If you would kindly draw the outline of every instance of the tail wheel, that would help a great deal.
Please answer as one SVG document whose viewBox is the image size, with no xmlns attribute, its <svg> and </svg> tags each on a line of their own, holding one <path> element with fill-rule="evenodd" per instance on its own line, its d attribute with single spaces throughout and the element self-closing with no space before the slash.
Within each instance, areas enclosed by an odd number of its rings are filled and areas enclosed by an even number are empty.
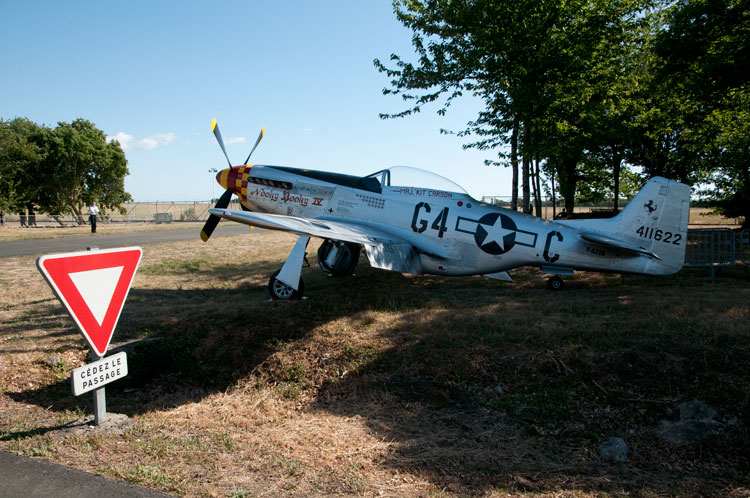
<svg viewBox="0 0 750 498">
<path fill-rule="evenodd" d="M 547 284 L 548 289 L 555 291 L 560 291 L 564 289 L 564 282 L 562 278 L 558 276 L 553 276 L 548 279 Z"/>
<path fill-rule="evenodd" d="M 269 293 L 272 299 L 277 300 L 297 300 L 301 299 L 304 293 L 304 283 L 301 277 L 300 279 L 297 291 L 296 290 L 277 279 L 279 272 L 278 270 L 269 278 L 268 289 Z"/>
</svg>

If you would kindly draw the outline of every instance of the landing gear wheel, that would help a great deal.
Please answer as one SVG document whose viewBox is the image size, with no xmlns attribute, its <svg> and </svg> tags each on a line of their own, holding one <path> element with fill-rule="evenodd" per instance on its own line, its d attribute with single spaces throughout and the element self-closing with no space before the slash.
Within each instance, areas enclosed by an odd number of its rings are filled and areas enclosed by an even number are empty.
<svg viewBox="0 0 750 498">
<path fill-rule="evenodd" d="M 360 251 L 360 246 L 352 243 L 335 242 L 327 238 L 318 249 L 318 260 L 320 268 L 331 276 L 336 277 L 352 275 L 358 262 Z"/>
<path fill-rule="evenodd" d="M 297 300 L 301 299 L 304 292 L 304 284 L 302 278 L 300 278 L 298 289 L 296 290 L 277 279 L 280 270 L 274 273 L 269 279 L 268 288 L 269 293 L 272 299 L 277 300 Z"/>
<path fill-rule="evenodd" d="M 564 289 L 564 282 L 562 278 L 558 276 L 553 276 L 548 279 L 547 284 L 548 289 L 555 291 L 560 291 Z"/>
</svg>

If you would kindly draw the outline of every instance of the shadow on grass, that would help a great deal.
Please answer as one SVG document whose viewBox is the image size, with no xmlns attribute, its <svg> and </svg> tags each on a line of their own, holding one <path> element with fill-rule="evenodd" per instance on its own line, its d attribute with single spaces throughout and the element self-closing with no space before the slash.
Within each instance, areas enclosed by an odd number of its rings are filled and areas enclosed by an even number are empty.
<svg viewBox="0 0 750 498">
<path fill-rule="evenodd" d="M 309 299 L 293 303 L 269 302 L 264 285 L 245 282 L 226 288 L 187 290 L 133 290 L 117 333 L 126 338 L 158 336 L 160 340 L 142 344 L 129 357 L 130 377 L 106 387 L 109 411 L 132 415 L 194 402 L 256 375 L 271 355 L 284 346 L 331 357 L 325 367 L 313 360 L 299 369 L 300 375 L 316 377 L 304 384 L 311 401 L 308 408 L 348 417 L 360 416 L 378 439 L 397 442 L 382 464 L 425 476 L 445 491 L 466 494 L 505 489 L 536 492 L 585 491 L 625 494 L 718 495 L 750 485 L 750 439 L 745 421 L 750 420 L 750 351 L 746 324 L 750 314 L 746 272 L 714 283 L 692 272 L 665 279 L 611 276 L 571 279 L 564 294 L 545 291 L 543 280 L 531 271 L 517 272 L 518 284 L 505 284 L 481 278 L 414 278 L 362 268 L 356 278 L 331 280 L 313 269 L 304 271 Z M 698 398 L 714 406 L 725 431 L 698 446 L 672 447 L 658 439 L 659 422 L 676 419 L 680 403 Z M 89 410 L 91 397 L 72 398 L 67 380 L 43 388 L 7 395 L 16 400 L 57 410 Z M 358 340 L 332 346 L 313 345 L 316 329 L 342 319 L 350 320 Z M 628 462 L 615 465 L 600 460 L 599 445 L 612 436 L 624 437 L 631 450 Z M 266 365 L 262 373 L 272 381 L 285 382 L 290 372 Z M 199 270 L 208 278 L 244 270 L 239 267 Z M 376 326 L 378 316 L 396 317 L 386 326 Z M 270 263 L 252 273 L 271 273 Z"/>
</svg>

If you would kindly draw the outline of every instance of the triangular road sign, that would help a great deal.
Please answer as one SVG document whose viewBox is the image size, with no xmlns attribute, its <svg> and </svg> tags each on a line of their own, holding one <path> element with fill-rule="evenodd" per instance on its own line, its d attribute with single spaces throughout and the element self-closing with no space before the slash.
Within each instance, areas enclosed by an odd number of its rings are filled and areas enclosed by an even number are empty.
<svg viewBox="0 0 750 498">
<path fill-rule="evenodd" d="M 142 255 L 142 249 L 138 247 L 130 247 L 102 250 L 48 255 L 40 257 L 37 261 L 37 266 L 57 296 L 66 308 L 91 347 L 100 358 L 105 355 L 120 315 Z"/>
</svg>

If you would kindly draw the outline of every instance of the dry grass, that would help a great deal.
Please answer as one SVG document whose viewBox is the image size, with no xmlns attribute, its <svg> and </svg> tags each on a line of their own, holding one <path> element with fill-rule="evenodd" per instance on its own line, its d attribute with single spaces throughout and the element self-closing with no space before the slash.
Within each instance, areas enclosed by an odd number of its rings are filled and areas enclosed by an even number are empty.
<svg viewBox="0 0 750 498">
<path fill-rule="evenodd" d="M 67 371 L 84 363 L 87 354 L 83 342 L 28 256 L 0 261 L 0 448 L 38 457 L 183 496 L 276 496 L 280 495 L 501 496 L 748 496 L 750 383 L 750 270 L 739 265 L 712 282 L 705 271 L 688 271 L 663 279 L 587 274 L 569 280 L 566 293 L 550 293 L 536 270 L 515 271 L 513 285 L 480 278 L 419 278 L 372 270 L 362 257 L 356 277 L 333 280 L 314 268 L 303 270 L 309 300 L 293 303 L 269 302 L 265 288 L 269 273 L 278 268 L 293 244 L 293 236 L 261 231 L 236 237 L 145 246 L 143 261 L 116 332 L 115 341 L 160 336 L 129 354 L 130 377 L 107 388 L 109 412 L 125 413 L 136 421 L 136 428 L 124 434 L 72 434 L 59 427 L 91 411 L 91 396 L 71 396 Z M 672 447 L 657 437 L 660 420 L 676 420 L 679 403 L 698 398 L 715 407 L 726 430 L 698 446 Z M 615 465 L 601 461 L 598 446 L 612 436 L 624 437 L 631 449 L 628 463 Z M 65 364 L 54 369 L 43 361 L 55 353 Z"/>
</svg>

